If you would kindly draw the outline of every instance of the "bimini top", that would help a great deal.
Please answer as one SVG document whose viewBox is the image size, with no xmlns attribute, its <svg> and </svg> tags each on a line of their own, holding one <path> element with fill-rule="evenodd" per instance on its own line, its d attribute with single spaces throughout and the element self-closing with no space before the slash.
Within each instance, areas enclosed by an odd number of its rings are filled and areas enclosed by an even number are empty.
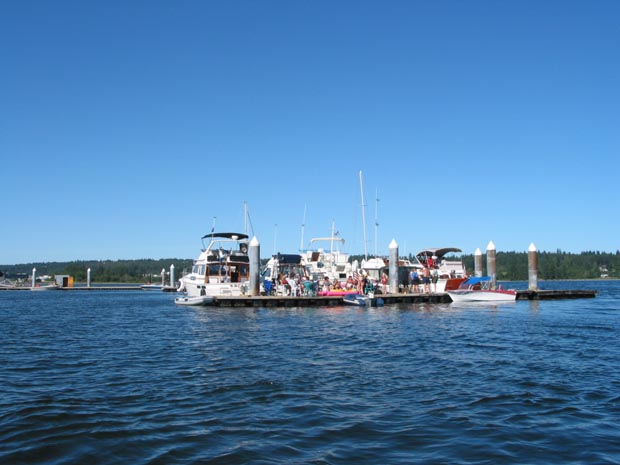
<svg viewBox="0 0 620 465">
<path fill-rule="evenodd" d="M 471 277 L 466 280 L 462 283 L 461 282 L 461 286 L 472 286 L 478 284 L 482 282 L 490 281 L 492 279 L 488 276 L 485 276 L 481 277 Z"/>
<path fill-rule="evenodd" d="M 203 236 L 201 239 L 214 238 L 222 238 L 236 240 L 244 240 L 249 238 L 250 237 L 246 234 L 240 233 L 224 232 L 218 233 L 213 232 Z"/>
<path fill-rule="evenodd" d="M 436 256 L 439 260 L 445 255 L 452 252 L 457 253 L 463 252 L 458 248 L 428 248 L 417 253 L 415 257 L 429 257 Z"/>
<path fill-rule="evenodd" d="M 284 264 L 293 264 L 297 265 L 301 263 L 302 256 L 298 254 L 282 254 L 278 253 L 278 254 L 273 256 L 274 258 L 278 260 L 279 264 L 283 265 Z"/>
</svg>

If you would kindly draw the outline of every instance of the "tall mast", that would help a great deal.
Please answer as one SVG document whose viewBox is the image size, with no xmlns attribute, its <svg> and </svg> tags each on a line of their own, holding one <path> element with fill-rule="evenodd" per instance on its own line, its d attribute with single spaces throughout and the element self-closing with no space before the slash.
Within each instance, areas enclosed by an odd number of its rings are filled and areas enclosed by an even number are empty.
<svg viewBox="0 0 620 465">
<path fill-rule="evenodd" d="M 301 227 L 301 235 L 300 248 L 300 252 L 303 251 L 304 247 L 304 238 L 305 226 L 306 218 L 307 204 L 305 204 L 304 207 L 304 212 L 303 221 Z"/>
<path fill-rule="evenodd" d="M 365 211 L 364 192 L 363 185 L 362 172 L 360 169 L 359 174 L 359 179 L 361 195 L 362 216 L 363 230 L 364 253 L 365 260 L 367 258 L 367 247 L 366 226 Z"/>
<path fill-rule="evenodd" d="M 335 224 L 335 220 L 332 220 L 332 225 L 331 238 L 330 251 L 330 255 L 332 255 L 333 257 L 334 241 Z"/>
<path fill-rule="evenodd" d="M 378 252 L 377 248 L 378 244 L 378 225 L 379 227 L 378 218 L 378 189 L 376 189 L 375 204 L 375 238 L 374 236 L 375 248 L 374 253 L 375 257 L 378 257 Z"/>
</svg>

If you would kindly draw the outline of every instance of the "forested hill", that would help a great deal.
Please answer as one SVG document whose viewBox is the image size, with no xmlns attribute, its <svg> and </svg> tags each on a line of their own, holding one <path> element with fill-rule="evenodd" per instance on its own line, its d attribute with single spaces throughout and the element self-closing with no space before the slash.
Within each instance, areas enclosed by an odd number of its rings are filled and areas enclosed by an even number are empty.
<svg viewBox="0 0 620 465">
<path fill-rule="evenodd" d="M 14 265 L 0 265 L 0 271 L 8 278 L 13 279 L 30 277 L 33 268 L 37 269 L 37 276 L 66 274 L 73 276 L 76 281 L 81 282 L 86 281 L 87 268 L 91 268 L 91 278 L 93 282 L 126 282 L 139 283 L 160 281 L 162 268 L 168 273 L 170 269 L 170 265 L 174 264 L 176 278 L 182 277 L 183 272 L 189 272 L 192 265 L 192 259 L 154 259 L 57 262 L 33 263 Z M 538 267 L 538 279 L 579 279 L 620 278 L 620 250 L 614 253 L 598 252 L 584 252 L 577 254 L 558 251 L 554 252 L 539 252 Z M 527 280 L 528 276 L 527 252 L 498 252 L 496 259 L 498 280 Z M 474 274 L 474 255 L 462 255 L 461 258 L 465 264 L 469 274 Z M 486 269 L 486 256 L 483 255 L 483 265 Z M 362 256 L 354 256 L 350 258 L 361 260 Z"/>
<path fill-rule="evenodd" d="M 26 278 L 31 276 L 34 267 L 38 276 L 49 275 L 70 275 L 78 282 L 85 282 L 88 268 L 91 268 L 91 278 L 93 282 L 107 282 L 132 283 L 161 282 L 161 272 L 163 268 L 169 274 L 171 264 L 175 266 L 175 276 L 178 280 L 184 271 L 190 272 L 193 259 L 184 259 L 173 258 L 156 260 L 150 259 L 90 261 L 53 262 L 12 265 L 0 265 L 0 269 L 9 279 Z"/>
<path fill-rule="evenodd" d="M 558 251 L 554 252 L 538 252 L 538 279 L 586 279 L 609 278 L 620 278 L 620 250 L 614 253 L 598 252 L 584 252 L 577 254 Z M 497 252 L 496 258 L 497 276 L 499 280 L 528 280 L 528 257 L 527 252 Z M 468 274 L 473 275 L 474 271 L 474 254 L 470 255 L 461 255 L 460 258 L 465 264 Z M 486 255 L 483 254 L 483 269 L 486 270 Z M 351 258 L 361 261 L 362 256 L 356 256 Z M 415 260 L 410 254 L 409 259 Z"/>
<path fill-rule="evenodd" d="M 616 278 L 620 277 L 620 250 L 615 253 L 593 252 L 584 252 L 577 254 L 558 251 L 556 252 L 538 252 L 538 279 L 579 279 Z M 528 257 L 527 252 L 497 252 L 496 262 L 498 279 L 507 280 L 528 280 Z M 474 272 L 474 255 L 468 255 L 462 257 L 468 271 Z M 483 265 L 486 270 L 486 256 L 483 254 Z"/>
</svg>

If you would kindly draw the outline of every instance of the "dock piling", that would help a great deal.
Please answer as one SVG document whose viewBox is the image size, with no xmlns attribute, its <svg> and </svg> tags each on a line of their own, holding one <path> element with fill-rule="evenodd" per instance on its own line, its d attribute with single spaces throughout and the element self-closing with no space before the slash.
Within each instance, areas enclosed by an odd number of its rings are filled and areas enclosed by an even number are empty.
<svg viewBox="0 0 620 465">
<path fill-rule="evenodd" d="M 535 243 L 531 243 L 528 249 L 528 290 L 538 290 L 538 257 L 537 250 L 534 244 Z"/>
<path fill-rule="evenodd" d="M 483 275 L 483 268 L 482 253 L 480 249 L 481 248 L 477 248 L 474 255 L 474 276 L 477 277 L 482 277 Z"/>
<path fill-rule="evenodd" d="M 496 289 L 497 278 L 496 267 L 496 247 L 492 240 L 490 241 L 486 248 L 487 254 L 487 274 L 491 279 L 491 283 L 492 289 Z"/>
<path fill-rule="evenodd" d="M 393 238 L 389 245 L 389 288 L 391 293 L 398 293 L 399 289 L 398 274 L 398 243 Z"/>
<path fill-rule="evenodd" d="M 249 296 L 260 296 L 260 281 L 259 277 L 260 273 L 260 244 L 255 235 L 250 242 L 248 250 L 249 258 L 249 271 L 250 275 L 249 284 Z"/>
</svg>

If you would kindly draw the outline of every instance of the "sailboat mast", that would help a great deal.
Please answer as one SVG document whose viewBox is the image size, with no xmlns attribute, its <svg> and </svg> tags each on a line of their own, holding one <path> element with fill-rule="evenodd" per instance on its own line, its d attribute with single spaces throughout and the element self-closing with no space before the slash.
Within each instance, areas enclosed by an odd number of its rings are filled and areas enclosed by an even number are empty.
<svg viewBox="0 0 620 465">
<path fill-rule="evenodd" d="M 378 257 L 378 248 L 377 250 L 378 242 L 378 225 L 379 227 L 378 218 L 378 189 L 376 189 L 375 204 L 375 224 L 374 222 L 375 229 L 374 246 L 375 244 L 374 250 L 375 248 L 374 253 L 375 257 Z"/>
<path fill-rule="evenodd" d="M 359 179 L 361 195 L 362 216 L 363 230 L 364 252 L 364 256 L 367 260 L 367 247 L 366 226 L 365 209 L 364 194 L 363 183 L 362 172 L 360 169 L 359 174 Z"/>
<path fill-rule="evenodd" d="M 332 224 L 331 239 L 330 250 L 330 254 L 333 258 L 334 246 L 334 238 L 335 226 L 335 222 L 333 219 Z"/>
<path fill-rule="evenodd" d="M 303 221 L 301 227 L 301 234 L 300 249 L 299 247 L 300 252 L 303 251 L 304 247 L 304 240 L 305 224 L 306 220 L 307 204 L 305 204 L 304 207 L 304 212 Z"/>
</svg>

